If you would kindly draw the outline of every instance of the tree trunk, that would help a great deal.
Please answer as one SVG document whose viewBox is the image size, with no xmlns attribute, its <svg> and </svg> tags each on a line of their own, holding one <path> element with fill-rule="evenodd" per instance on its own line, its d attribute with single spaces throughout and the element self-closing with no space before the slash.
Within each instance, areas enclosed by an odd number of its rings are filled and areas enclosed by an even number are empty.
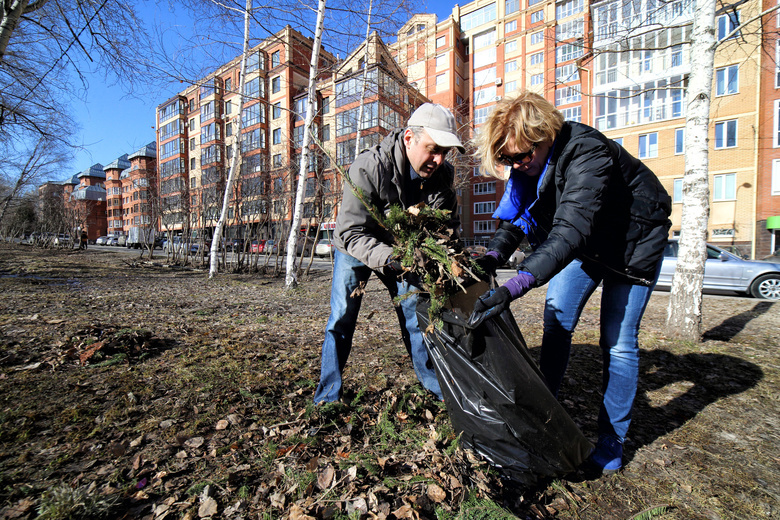
<svg viewBox="0 0 780 520">
<path fill-rule="evenodd" d="M 249 44 L 249 26 L 250 12 L 252 8 L 252 0 L 246 0 L 244 18 L 243 51 L 240 68 L 238 117 L 234 151 L 225 188 L 220 216 L 215 228 L 212 239 L 210 251 L 210 258 L 209 279 L 213 278 L 218 272 L 219 261 L 218 256 L 223 229 L 226 221 L 230 202 L 230 196 L 238 168 L 241 146 L 242 122 L 242 114 L 244 99 L 244 85 L 246 70 L 246 60 Z"/>
<path fill-rule="evenodd" d="M 319 0 L 314 41 L 312 51 L 308 89 L 307 111 L 305 121 L 299 172 L 293 216 L 287 244 L 285 289 L 291 289 L 297 286 L 297 278 L 295 270 L 296 248 L 298 237 L 298 230 L 301 220 L 303 201 L 308 163 L 310 136 L 314 113 L 314 102 L 318 71 L 318 64 L 322 38 L 324 16 L 326 5 L 326 0 Z"/>
<path fill-rule="evenodd" d="M 691 44 L 691 70 L 686 98 L 687 106 L 685 136 L 686 168 L 683 180 L 683 207 L 678 256 L 667 313 L 667 329 L 673 337 L 695 342 L 700 342 L 702 331 L 702 290 L 706 251 L 706 242 L 709 212 L 708 157 L 708 135 L 715 48 L 716 48 L 715 23 L 716 0 L 697 0 Z"/>
</svg>

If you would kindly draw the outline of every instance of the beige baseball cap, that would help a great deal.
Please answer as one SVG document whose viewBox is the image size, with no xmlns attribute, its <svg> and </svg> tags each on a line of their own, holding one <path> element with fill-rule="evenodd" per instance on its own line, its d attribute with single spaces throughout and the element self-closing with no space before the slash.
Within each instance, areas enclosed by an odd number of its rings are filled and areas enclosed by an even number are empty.
<svg viewBox="0 0 780 520">
<path fill-rule="evenodd" d="M 457 148 L 461 153 L 465 153 L 465 149 L 457 135 L 455 118 L 450 111 L 442 105 L 430 103 L 425 103 L 418 108 L 411 116 L 408 122 L 407 126 L 411 127 L 416 126 L 424 128 L 433 141 L 439 146 L 448 148 L 453 147 Z"/>
</svg>

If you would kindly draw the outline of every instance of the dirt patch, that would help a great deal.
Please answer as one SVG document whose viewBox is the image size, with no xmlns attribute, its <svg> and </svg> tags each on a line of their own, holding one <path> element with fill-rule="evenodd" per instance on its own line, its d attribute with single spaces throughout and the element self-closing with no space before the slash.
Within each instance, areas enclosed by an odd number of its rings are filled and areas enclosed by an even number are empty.
<svg viewBox="0 0 780 520">
<path fill-rule="evenodd" d="M 378 283 L 369 283 L 345 378 L 345 404 L 314 408 L 311 401 L 319 372 L 319 351 L 329 308 L 329 272 L 317 272 L 292 294 L 285 293 L 281 279 L 229 274 L 208 282 L 205 271 L 167 267 L 162 263 L 129 265 L 114 253 L 54 251 L 1 245 L 0 258 L 0 518 L 35 518 L 40 509 L 56 519 L 69 500 L 83 504 L 71 516 L 123 518 L 347 518 L 452 518 L 458 513 L 501 517 L 502 511 L 526 518 L 627 519 L 649 509 L 648 519 L 776 518 L 780 513 L 780 430 L 778 366 L 780 305 L 747 298 L 705 296 L 704 305 L 705 341 L 695 346 L 668 339 L 664 325 L 668 293 L 654 293 L 643 323 L 639 394 L 627 445 L 627 467 L 618 476 L 594 477 L 581 472 L 533 489 L 518 489 L 458 448 L 445 409 L 417 385 L 388 297 Z M 601 368 L 598 329 L 599 300 L 596 295 L 583 314 L 560 399 L 587 437 L 595 438 Z M 534 355 L 538 355 L 544 291 L 536 289 L 511 307 Z"/>
</svg>

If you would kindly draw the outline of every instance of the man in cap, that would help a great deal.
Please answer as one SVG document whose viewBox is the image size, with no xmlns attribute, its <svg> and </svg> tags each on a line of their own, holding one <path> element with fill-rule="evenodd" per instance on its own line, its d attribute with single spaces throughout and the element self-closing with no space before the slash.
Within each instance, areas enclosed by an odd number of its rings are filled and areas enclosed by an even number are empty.
<svg viewBox="0 0 780 520">
<path fill-rule="evenodd" d="M 392 132 L 377 146 L 361 152 L 348 171 L 352 182 L 376 208 L 386 214 L 392 205 L 408 208 L 422 202 L 431 207 L 450 210 L 457 230 L 457 198 L 453 189 L 454 169 L 445 159 L 451 147 L 466 152 L 456 132 L 455 119 L 449 110 L 440 105 L 425 103 L 413 113 L 406 128 Z M 400 264 L 393 259 L 393 235 L 379 225 L 356 195 L 349 183 L 345 182 L 342 201 L 336 221 L 334 237 L 335 250 L 331 298 L 331 312 L 326 328 L 322 351 L 320 380 L 314 398 L 315 404 L 336 401 L 342 396 L 342 373 L 352 346 L 352 340 L 362 300 L 359 290 L 353 297 L 353 292 L 374 273 L 387 288 L 392 299 L 415 289 L 403 278 Z M 416 375 L 424 387 L 441 399 L 441 390 L 423 342 L 416 315 L 417 295 L 411 295 L 395 306 L 405 346 L 411 357 Z"/>
</svg>

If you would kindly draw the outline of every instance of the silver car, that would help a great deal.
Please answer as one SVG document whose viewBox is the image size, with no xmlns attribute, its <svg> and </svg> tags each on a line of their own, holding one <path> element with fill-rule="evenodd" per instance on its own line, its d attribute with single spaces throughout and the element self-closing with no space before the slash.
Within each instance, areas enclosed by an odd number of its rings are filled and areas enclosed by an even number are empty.
<svg viewBox="0 0 780 520">
<path fill-rule="evenodd" d="M 749 294 L 756 298 L 772 300 L 780 300 L 780 264 L 762 261 L 745 260 L 740 257 L 711 244 L 707 244 L 707 258 L 705 262 L 705 270 L 703 282 L 703 290 L 734 291 Z M 666 246 L 661 271 L 657 285 L 658 288 L 670 288 L 676 266 L 679 244 L 677 240 L 670 240 Z"/>
</svg>

